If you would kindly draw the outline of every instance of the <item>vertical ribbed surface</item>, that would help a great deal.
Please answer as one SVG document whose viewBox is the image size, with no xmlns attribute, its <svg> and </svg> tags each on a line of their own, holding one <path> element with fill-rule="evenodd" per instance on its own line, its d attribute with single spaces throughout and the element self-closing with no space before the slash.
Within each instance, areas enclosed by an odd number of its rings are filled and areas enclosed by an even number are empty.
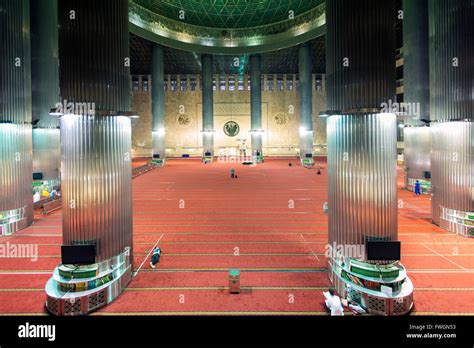
<svg viewBox="0 0 474 348">
<path fill-rule="evenodd" d="M 250 57 L 250 71 L 251 77 L 250 81 L 251 85 L 250 95 L 251 113 L 251 129 L 255 131 L 256 130 L 262 130 L 262 109 L 261 105 L 262 101 L 261 90 L 261 55 L 254 55 Z M 258 151 L 262 156 L 262 132 L 258 131 L 251 134 L 251 138 L 252 154 L 255 155 Z"/>
<path fill-rule="evenodd" d="M 32 223 L 33 219 L 33 202 L 31 186 L 32 178 L 31 129 L 31 125 L 19 124 L 0 124 L 0 202 L 0 212 L 12 210 L 27 207 L 27 216 L 28 224 Z"/>
<path fill-rule="evenodd" d="M 474 65 L 473 61 L 474 53 L 474 0 L 430 0 L 429 4 L 430 66 L 431 119 L 439 121 L 448 120 L 474 120 L 474 106 L 473 87 Z M 453 66 L 453 59 L 457 59 L 458 67 Z"/>
<path fill-rule="evenodd" d="M 404 103 L 419 103 L 420 115 L 408 115 L 405 118 L 405 125 L 416 126 L 425 124 L 419 120 L 429 120 L 430 85 L 429 78 L 429 44 L 428 21 L 428 0 L 403 0 L 403 7 L 404 14 L 403 19 L 403 54 L 404 62 L 403 66 L 404 74 Z"/>
<path fill-rule="evenodd" d="M 131 123 L 128 117 L 105 117 L 99 118 L 69 115 L 61 118 L 61 149 L 63 197 L 63 236 L 65 245 L 72 245 L 95 241 L 97 248 L 96 262 L 102 261 L 122 253 L 125 247 L 132 247 L 131 190 Z"/>
<path fill-rule="evenodd" d="M 156 44 L 153 48 L 152 57 L 152 75 L 151 80 L 152 86 L 151 90 L 152 96 L 152 128 L 153 154 L 159 154 L 161 159 L 165 158 L 165 133 L 161 131 L 165 129 L 165 124 L 164 119 L 165 115 L 164 86 L 164 71 L 163 48 Z"/>
<path fill-rule="evenodd" d="M 59 178 L 60 170 L 60 129 L 50 128 L 40 128 L 36 129 L 33 129 L 33 172 L 39 172 L 43 174 L 43 180 L 55 180 Z"/>
<path fill-rule="evenodd" d="M 50 111 L 60 101 L 59 92 L 59 63 L 58 40 L 58 11 L 57 0 L 36 0 L 31 3 L 31 11 L 32 79 L 32 114 L 33 120 L 39 120 L 33 131 L 33 172 L 42 172 L 44 180 L 53 180 L 59 177 L 60 150 L 59 133 L 59 117 L 49 115 Z"/>
<path fill-rule="evenodd" d="M 326 47 L 328 106 L 328 110 L 341 110 L 363 108 L 380 108 L 382 103 L 390 99 L 395 102 L 396 79 L 395 74 L 395 2 L 391 0 L 326 0 Z M 343 66 L 344 62 L 348 62 L 348 66 Z"/>
<path fill-rule="evenodd" d="M 27 207 L 26 216 L 28 224 L 33 222 L 33 207 L 31 185 L 32 178 L 31 101 L 31 79 L 29 1 L 25 0 L 0 0 L 0 32 L 2 37 L 0 55 L 0 206 L 0 211 L 5 211 Z M 1 122 L 10 122 L 9 124 Z"/>
<path fill-rule="evenodd" d="M 32 71 L 32 110 L 33 120 L 39 120 L 35 127 L 44 128 L 57 128 L 59 124 L 58 116 L 49 116 L 50 111 L 59 101 L 59 63 L 58 40 L 58 11 L 57 0 L 36 0 L 31 2 L 31 51 Z"/>
<path fill-rule="evenodd" d="M 60 58 L 60 76 L 61 98 L 72 102 L 83 103 L 95 103 L 96 110 L 130 111 L 130 69 L 125 63 L 125 59 L 130 57 L 129 52 L 128 17 L 128 0 L 60 0 L 59 5 L 59 19 L 61 28 L 59 36 Z M 71 11 L 75 11 L 75 19 L 71 19 Z"/>
<path fill-rule="evenodd" d="M 382 238 L 388 240 L 397 240 L 397 203 L 396 168 L 396 115 L 387 115 L 367 114 L 360 115 L 331 116 L 327 122 L 328 138 L 329 215 L 329 239 L 330 245 L 334 242 L 338 245 L 347 245 L 364 244 L 366 238 Z"/>
<path fill-rule="evenodd" d="M 404 102 L 412 106 L 407 110 L 411 111 L 415 105 L 419 114 L 410 113 L 405 116 L 404 121 L 405 125 L 412 126 L 404 129 L 404 149 L 405 187 L 412 189 L 411 179 L 423 179 L 425 171 L 430 171 L 430 129 L 422 126 L 427 124 L 421 120 L 430 121 L 430 109 L 429 54 L 428 11 L 428 0 L 403 0 L 403 7 L 404 14 L 403 21 L 404 95 Z"/>
<path fill-rule="evenodd" d="M 397 232 L 396 150 L 397 146 L 396 131 L 396 118 L 395 114 L 361 113 L 330 116 L 327 122 L 328 144 L 329 207 L 329 243 L 340 245 L 364 244 L 366 238 L 379 238 L 387 240 L 397 240 Z M 327 40 L 328 110 L 370 109 L 375 108 L 379 109 L 384 102 L 395 101 L 395 5 L 393 0 L 384 1 L 374 0 L 326 0 Z"/>
<path fill-rule="evenodd" d="M 474 50 L 474 0 L 429 0 L 430 65 L 430 88 L 431 120 L 452 122 L 432 123 L 431 152 L 432 186 L 433 193 L 432 202 L 432 216 L 434 223 L 440 224 L 440 207 L 462 211 L 473 211 L 473 190 L 474 160 L 473 156 L 474 136 L 472 122 L 474 118 L 474 107 L 473 86 L 474 66 L 473 62 Z M 455 122 L 469 119 L 470 122 Z"/>
<path fill-rule="evenodd" d="M 408 179 L 424 179 L 424 172 L 430 171 L 430 127 L 408 127 L 404 129 L 404 161 L 406 185 L 408 184 Z"/>
<path fill-rule="evenodd" d="M 202 55 L 202 104 L 203 130 L 213 130 L 214 128 L 213 94 L 213 59 L 211 55 Z M 203 153 L 210 152 L 214 155 L 214 134 L 210 132 L 203 132 Z"/>
<path fill-rule="evenodd" d="M 432 213 L 433 221 L 438 225 L 440 221 L 440 206 L 450 209 L 462 211 L 474 211 L 474 126 L 473 122 L 443 122 L 443 123 L 431 123 L 431 155 L 432 189 L 433 193 L 432 202 Z"/>
<path fill-rule="evenodd" d="M 121 116 L 107 117 L 74 116 L 68 115 L 61 118 L 61 171 L 63 198 L 63 241 L 66 245 L 91 242 L 97 243 L 97 262 L 104 260 L 122 253 L 126 247 L 131 247 L 132 235 L 131 188 L 131 130 L 130 119 Z M 59 35 L 60 59 L 60 82 L 62 99 L 78 103 L 95 103 L 95 109 L 116 112 L 130 110 L 130 84 L 129 67 L 125 64 L 129 54 L 128 13 L 128 0 L 60 0 L 59 5 L 59 18 L 61 27 Z M 70 18 L 73 13 L 76 19 Z"/>
<path fill-rule="evenodd" d="M 29 4 L 29 0 L 0 0 L 0 32 L 2 36 L 0 55 L 0 121 L 8 121 L 19 124 L 27 123 L 31 123 L 31 73 Z"/>
<path fill-rule="evenodd" d="M 299 59 L 298 63 L 299 67 L 299 84 L 300 106 L 300 156 L 304 159 L 306 154 L 313 154 L 313 135 L 312 131 L 313 127 L 312 116 L 312 59 L 311 44 L 305 43 L 299 47 Z"/>
</svg>

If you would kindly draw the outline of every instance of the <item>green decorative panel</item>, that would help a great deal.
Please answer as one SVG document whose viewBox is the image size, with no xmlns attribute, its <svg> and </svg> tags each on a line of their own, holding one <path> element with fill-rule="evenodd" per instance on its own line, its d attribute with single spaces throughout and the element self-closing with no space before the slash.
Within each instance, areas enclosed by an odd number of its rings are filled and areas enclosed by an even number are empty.
<svg viewBox="0 0 474 348">
<path fill-rule="evenodd" d="M 305 12 L 321 4 L 324 0 L 264 0 L 258 1 L 238 0 L 134 0 L 134 2 L 147 9 L 163 16 L 176 20 L 181 20 L 186 23 L 205 27 L 222 28 L 245 28 L 261 26 L 283 21 L 288 19 L 290 11 L 296 16 Z M 184 20 L 180 18 L 180 11 L 184 11 Z"/>
<path fill-rule="evenodd" d="M 162 45 L 196 53 L 213 54 L 245 54 L 267 52 L 297 45 L 323 35 L 325 26 L 325 5 L 323 0 L 302 0 L 280 1 L 273 0 L 251 1 L 230 0 L 224 1 L 215 0 L 197 1 L 174 1 L 129 0 L 129 20 L 131 32 L 148 40 Z"/>
</svg>

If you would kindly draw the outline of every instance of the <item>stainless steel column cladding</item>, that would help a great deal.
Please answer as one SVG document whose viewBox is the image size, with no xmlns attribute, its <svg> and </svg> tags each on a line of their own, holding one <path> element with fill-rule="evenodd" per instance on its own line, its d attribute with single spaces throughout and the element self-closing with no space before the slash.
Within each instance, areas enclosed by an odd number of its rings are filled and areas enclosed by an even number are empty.
<svg viewBox="0 0 474 348">
<path fill-rule="evenodd" d="M 68 245 L 88 241 L 97 241 L 97 263 L 118 254 L 131 245 L 132 232 L 131 223 L 131 142 L 130 121 L 116 114 L 130 110 L 130 77 L 127 62 L 129 55 L 128 22 L 128 0 L 107 0 L 98 2 L 91 0 L 64 0 L 59 3 L 61 63 L 61 97 L 76 106 L 72 112 L 66 110 L 61 120 L 61 148 L 63 203 L 63 243 Z M 113 116 L 98 116 L 100 110 L 112 113 Z"/>
<path fill-rule="evenodd" d="M 23 124 L 12 124 L 0 123 L 0 181 L 1 185 L 0 194 L 0 235 L 9 235 L 17 231 L 30 225 L 33 221 L 33 199 L 31 186 L 32 180 L 32 156 L 31 125 Z"/>
<path fill-rule="evenodd" d="M 328 109 L 337 115 L 328 118 L 329 225 L 329 242 L 343 245 L 352 243 L 363 244 L 366 238 L 375 237 L 390 240 L 397 240 L 396 142 L 396 117 L 388 110 L 382 111 L 382 105 L 395 100 L 395 6 L 394 1 L 384 1 L 364 0 L 355 2 L 348 0 L 328 0 L 326 4 L 327 14 L 327 61 Z"/>
<path fill-rule="evenodd" d="M 12 233 L 31 224 L 33 220 L 33 199 L 31 187 L 32 175 L 31 81 L 29 0 L 0 0 L 0 30 L 3 40 L 3 45 L 0 54 L 0 209 L 0 235 Z"/>
<path fill-rule="evenodd" d="M 329 117 L 327 125 L 328 137 L 329 218 L 329 245 L 359 245 L 363 246 L 367 238 L 376 238 L 384 240 L 397 240 L 398 217 L 397 212 L 396 157 L 396 115 L 366 114 L 364 115 L 345 115 Z"/>
<path fill-rule="evenodd" d="M 426 123 L 421 120 L 430 121 L 430 95 L 429 54 L 428 11 L 428 0 L 403 0 L 403 71 L 404 69 L 403 82 L 404 92 L 403 97 L 404 103 L 415 103 L 420 107 L 415 109 L 420 113 L 417 115 L 412 112 L 406 115 L 404 119 L 405 125 L 412 126 L 426 126 Z"/>
<path fill-rule="evenodd" d="M 414 190 L 411 183 L 415 180 L 424 179 L 425 172 L 430 171 L 430 128 L 425 126 L 420 126 L 418 127 L 408 127 L 404 128 L 404 158 L 405 180 L 405 187 L 412 191 Z"/>
<path fill-rule="evenodd" d="M 88 244 L 96 244 L 95 264 L 89 265 L 59 265 L 46 285 L 47 307 L 50 312 L 57 315 L 82 315 L 110 303 L 124 290 L 131 278 L 133 257 L 132 242 L 131 153 L 131 119 L 125 116 L 130 113 L 130 67 L 128 21 L 128 0 L 61 0 L 59 4 L 60 82 L 62 100 L 66 100 L 61 119 L 61 172 L 63 199 L 63 244 L 70 246 Z"/>
<path fill-rule="evenodd" d="M 99 1 L 87 0 L 60 0 L 59 5 L 59 17 L 60 27 L 59 36 L 60 58 L 60 87 L 61 99 L 73 103 L 78 113 L 85 109 L 121 111 L 130 111 L 131 100 L 130 85 L 130 61 L 128 23 L 128 0 L 103 0 Z"/>
<path fill-rule="evenodd" d="M 368 241 L 396 241 L 398 236 L 397 193 L 397 127 L 395 110 L 390 107 L 395 101 L 395 1 L 391 0 L 326 0 L 327 37 L 327 54 L 328 118 L 327 122 L 329 197 L 328 244 L 329 279 L 340 294 L 361 305 L 368 313 L 382 315 L 404 315 L 413 307 L 413 285 L 407 276 L 406 270 L 398 260 L 369 260 L 365 246 Z M 394 270 L 397 281 L 383 275 L 382 268 Z M 371 269 L 380 277 L 369 276 L 366 272 Z M 389 293 L 384 292 L 384 288 L 390 288 Z M 374 287 L 373 282 L 380 284 Z"/>
<path fill-rule="evenodd" d="M 57 181 L 60 175 L 60 130 L 55 128 L 33 128 L 33 173 L 42 173 L 44 180 L 53 180 Z M 58 128 L 59 126 L 59 119 L 58 121 Z"/>
<path fill-rule="evenodd" d="M 431 150 L 432 172 L 432 189 L 433 193 L 432 202 L 432 212 L 433 222 L 438 225 L 440 224 L 441 209 L 442 207 L 459 211 L 470 212 L 474 212 L 474 127 L 473 122 L 452 121 L 454 122 L 446 122 L 432 123 L 431 127 Z"/>
<path fill-rule="evenodd" d="M 432 200 L 433 218 L 433 223 L 443 225 L 441 216 L 443 209 L 453 210 L 457 216 L 474 211 L 474 157 L 474 134 L 473 130 L 474 114 L 473 84 L 474 66 L 472 58 L 474 54 L 474 27 L 471 22 L 474 17 L 474 0 L 430 0 L 429 5 L 430 65 L 430 95 L 432 127 L 432 149 L 431 156 L 432 186 L 433 196 Z"/>
<path fill-rule="evenodd" d="M 393 0 L 382 1 L 372 0 L 360 0 L 356 1 L 344 0 L 327 0 L 326 5 L 326 19 L 327 23 L 326 46 L 328 110 L 340 110 L 364 108 L 380 108 L 382 103 L 387 103 L 390 99 L 395 102 L 396 88 L 395 61 L 395 4 Z"/>
<path fill-rule="evenodd" d="M 131 120 L 127 117 L 94 117 L 67 115 L 61 118 L 61 152 L 63 196 L 63 244 L 68 245 L 74 245 L 88 243 L 96 243 L 96 262 L 104 261 L 121 253 L 127 247 L 132 247 L 131 188 Z"/>
<path fill-rule="evenodd" d="M 43 180 L 55 180 L 59 179 L 60 159 L 59 121 L 57 116 L 50 115 L 50 111 L 60 102 L 59 91 L 59 61 L 58 38 L 58 9 L 57 0 L 37 0 L 31 2 L 32 69 L 32 113 L 35 124 L 33 128 L 33 172 L 43 173 Z"/>
<path fill-rule="evenodd" d="M 444 121 L 474 120 L 474 109 L 473 86 L 474 66 L 472 58 L 474 54 L 474 27 L 471 22 L 474 17 L 474 2 L 470 0 L 429 0 L 430 67 L 430 97 L 431 119 L 439 122 Z"/>
<path fill-rule="evenodd" d="M 408 106 L 408 111 L 404 118 L 404 124 L 409 127 L 404 129 L 404 151 L 405 187 L 410 190 L 414 190 L 412 183 L 420 179 L 425 179 L 424 173 L 430 171 L 430 140 L 428 124 L 430 119 L 429 47 L 428 18 L 428 0 L 403 0 L 403 64 L 404 76 L 403 80 L 404 92 L 403 100 Z"/>
</svg>

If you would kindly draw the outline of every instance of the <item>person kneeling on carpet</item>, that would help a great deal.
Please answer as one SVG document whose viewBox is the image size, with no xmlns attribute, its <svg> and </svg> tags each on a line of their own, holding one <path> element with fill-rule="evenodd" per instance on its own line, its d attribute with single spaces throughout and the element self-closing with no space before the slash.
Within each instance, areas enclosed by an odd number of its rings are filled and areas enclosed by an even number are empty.
<svg viewBox="0 0 474 348">
<path fill-rule="evenodd" d="M 323 294 L 325 298 L 325 304 L 328 311 L 331 315 L 332 316 L 342 316 L 344 315 L 343 311 L 343 307 L 340 299 L 339 296 L 335 295 L 334 290 L 330 288 L 328 292 L 323 292 Z"/>
<path fill-rule="evenodd" d="M 153 269 L 157 263 L 159 263 L 160 258 L 161 254 L 161 250 L 158 246 L 153 252 L 150 264 L 150 265 Z"/>
</svg>

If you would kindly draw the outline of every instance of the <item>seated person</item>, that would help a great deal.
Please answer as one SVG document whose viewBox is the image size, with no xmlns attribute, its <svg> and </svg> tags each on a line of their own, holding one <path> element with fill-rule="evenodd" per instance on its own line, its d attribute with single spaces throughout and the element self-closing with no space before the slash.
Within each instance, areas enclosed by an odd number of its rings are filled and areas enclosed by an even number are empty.
<svg viewBox="0 0 474 348">
<path fill-rule="evenodd" d="M 329 207 L 328 202 L 324 202 L 323 206 L 323 210 L 326 215 L 328 215 Z"/>
<path fill-rule="evenodd" d="M 153 252 L 151 260 L 150 265 L 152 268 L 155 268 L 157 263 L 159 263 L 161 255 L 161 250 L 158 246 Z"/>
<path fill-rule="evenodd" d="M 343 307 L 340 299 L 339 296 L 335 295 L 334 290 L 330 288 L 328 292 L 323 292 L 323 294 L 325 298 L 325 304 L 331 315 L 332 316 L 342 316 L 344 315 L 343 311 Z"/>
</svg>

